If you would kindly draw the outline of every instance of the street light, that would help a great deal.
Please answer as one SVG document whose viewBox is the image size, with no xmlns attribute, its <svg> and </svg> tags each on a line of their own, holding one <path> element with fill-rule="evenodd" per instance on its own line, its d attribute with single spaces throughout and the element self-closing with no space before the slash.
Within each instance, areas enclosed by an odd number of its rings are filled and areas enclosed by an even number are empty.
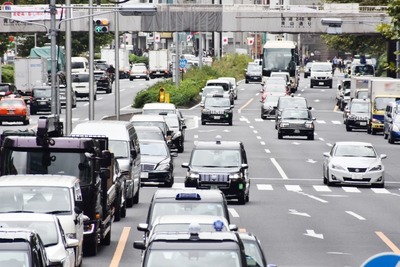
<svg viewBox="0 0 400 267">
<path fill-rule="evenodd" d="M 119 6 L 119 13 L 123 16 L 154 16 L 157 12 L 157 8 L 155 5 L 151 4 L 123 4 Z"/>
</svg>

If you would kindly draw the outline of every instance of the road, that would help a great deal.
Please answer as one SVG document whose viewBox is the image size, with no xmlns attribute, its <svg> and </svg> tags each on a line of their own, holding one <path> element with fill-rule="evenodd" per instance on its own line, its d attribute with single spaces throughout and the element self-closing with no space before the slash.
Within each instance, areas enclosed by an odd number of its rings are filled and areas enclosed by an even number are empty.
<svg viewBox="0 0 400 267">
<path fill-rule="evenodd" d="M 200 125 L 200 107 L 182 110 L 187 122 L 185 151 L 175 158 L 175 187 L 182 187 L 186 170 L 179 166 L 188 160 L 195 140 L 214 140 L 216 135 L 221 135 L 223 140 L 239 140 L 244 143 L 249 161 L 249 172 L 251 179 L 250 202 L 243 206 L 237 204 L 233 201 L 228 203 L 232 222 L 240 228 L 254 233 L 260 238 L 268 261 L 282 267 L 359 266 L 370 257 L 378 253 L 392 251 L 400 253 L 400 233 L 398 228 L 400 187 L 398 160 L 399 145 L 391 145 L 380 135 L 372 136 L 363 131 L 346 132 L 342 117 L 342 112 L 335 110 L 335 89 L 321 88 L 309 89 L 309 79 L 302 79 L 297 94 L 306 97 L 316 120 L 315 141 L 307 140 L 302 137 L 295 138 L 287 137 L 279 141 L 272 121 L 265 121 L 260 119 L 259 84 L 239 84 L 239 98 L 235 103 L 234 119 L 233 126 L 223 125 Z M 343 186 L 327 187 L 322 183 L 322 168 L 323 152 L 327 152 L 336 141 L 364 141 L 373 143 L 378 152 L 389 155 L 384 161 L 386 172 L 385 189 Z M 137 223 L 144 222 L 151 197 L 156 188 L 142 188 L 140 203 L 127 211 L 127 217 L 113 224 L 111 246 L 100 248 L 98 256 L 84 258 L 83 267 L 90 266 L 104 267 L 109 266 L 140 266 L 140 251 L 133 249 L 133 240 L 141 240 L 141 233 L 136 230 Z M 124 111 L 133 111 L 128 106 L 132 101 L 132 95 L 146 86 L 149 82 L 121 80 L 121 106 Z M 96 119 L 100 119 L 105 115 L 114 113 L 113 95 L 105 95 L 96 101 Z M 74 113 L 74 123 L 87 119 L 86 102 L 80 102 Z"/>
</svg>

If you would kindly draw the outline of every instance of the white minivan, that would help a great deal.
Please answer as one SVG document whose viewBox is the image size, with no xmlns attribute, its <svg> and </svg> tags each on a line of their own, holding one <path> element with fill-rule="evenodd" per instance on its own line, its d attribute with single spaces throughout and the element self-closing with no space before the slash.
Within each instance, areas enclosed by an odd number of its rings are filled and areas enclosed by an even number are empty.
<svg viewBox="0 0 400 267">
<path fill-rule="evenodd" d="M 71 78 L 72 83 L 72 87 L 75 93 L 76 97 L 81 98 L 89 97 L 90 92 L 89 83 L 89 73 L 82 72 L 80 73 L 72 73 Z M 97 94 L 97 84 L 95 83 L 93 84 L 94 88 L 94 100 L 98 99 L 97 98 L 96 96 Z"/>
<path fill-rule="evenodd" d="M 81 72 L 89 72 L 89 63 L 87 58 L 83 57 L 71 57 L 71 71 L 72 73 Z"/>
<path fill-rule="evenodd" d="M 313 62 L 312 67 L 311 65 L 310 80 L 310 88 L 312 88 L 315 86 L 327 86 L 332 89 L 333 75 L 333 71 L 332 64 L 329 62 Z"/>
</svg>

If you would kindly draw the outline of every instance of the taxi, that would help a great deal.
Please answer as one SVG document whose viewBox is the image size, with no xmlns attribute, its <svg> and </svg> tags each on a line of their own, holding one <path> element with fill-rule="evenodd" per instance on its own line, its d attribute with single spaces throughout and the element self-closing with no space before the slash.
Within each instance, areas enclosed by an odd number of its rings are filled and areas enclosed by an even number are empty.
<svg viewBox="0 0 400 267">
<path fill-rule="evenodd" d="M 25 125 L 29 125 L 30 121 L 30 111 L 23 98 L 18 97 L 14 95 L 11 95 L 7 97 L 1 98 L 0 103 L 0 126 L 1 124 L 2 126 L 3 122 L 22 122 L 24 126 Z"/>
</svg>

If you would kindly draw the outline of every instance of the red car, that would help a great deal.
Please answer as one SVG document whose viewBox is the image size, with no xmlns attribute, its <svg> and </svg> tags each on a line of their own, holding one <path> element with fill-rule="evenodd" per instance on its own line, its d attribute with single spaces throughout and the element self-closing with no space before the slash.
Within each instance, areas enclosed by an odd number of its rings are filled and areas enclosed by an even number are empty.
<svg viewBox="0 0 400 267">
<path fill-rule="evenodd" d="M 29 108 L 26 104 L 23 98 L 18 97 L 14 96 L 8 96 L 10 97 L 5 97 L 1 98 L 0 103 L 0 125 L 2 125 L 4 121 L 5 122 L 11 122 L 18 121 L 23 123 L 23 125 L 28 125 L 30 122 L 30 113 Z"/>
</svg>

